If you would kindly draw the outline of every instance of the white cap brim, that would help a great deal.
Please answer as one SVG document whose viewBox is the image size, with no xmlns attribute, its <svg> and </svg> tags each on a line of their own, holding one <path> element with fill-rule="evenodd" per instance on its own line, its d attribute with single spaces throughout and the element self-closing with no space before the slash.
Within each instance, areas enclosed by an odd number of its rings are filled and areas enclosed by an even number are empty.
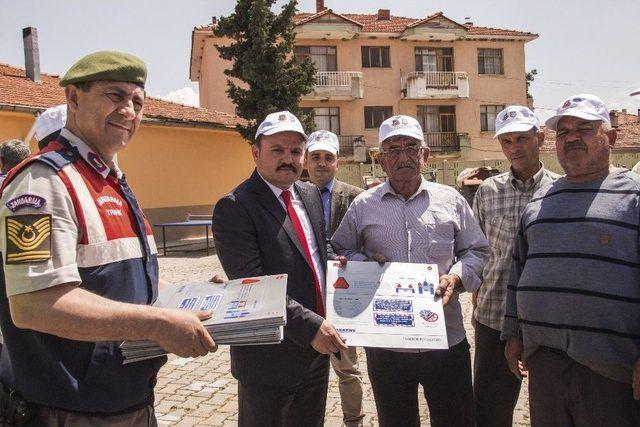
<svg viewBox="0 0 640 427">
<path fill-rule="evenodd" d="M 320 142 L 315 142 L 309 147 L 308 148 L 308 152 L 322 151 L 326 151 L 336 155 L 338 154 L 338 151 L 334 145 L 328 143 Z"/>
<path fill-rule="evenodd" d="M 496 138 L 500 135 L 507 133 L 516 132 L 525 132 L 529 131 L 533 128 L 537 128 L 537 126 L 533 124 L 523 123 L 512 123 L 505 126 L 495 133 L 494 138 Z"/>
<path fill-rule="evenodd" d="M 300 134 L 305 140 L 305 142 L 308 138 L 308 136 L 304 133 L 298 130 L 293 128 L 279 127 L 280 128 L 275 128 L 271 129 L 261 132 L 258 136 L 262 135 L 266 135 L 268 136 L 279 133 L 286 132 L 294 132 Z"/>
<path fill-rule="evenodd" d="M 392 137 L 397 136 L 405 136 L 413 138 L 418 140 L 425 144 L 424 135 L 421 133 L 411 131 L 406 129 L 397 129 L 390 132 L 386 135 L 384 139 L 379 142 L 380 147 L 383 142 Z"/>
<path fill-rule="evenodd" d="M 575 109 L 569 109 L 565 111 L 560 114 L 553 116 L 545 122 L 546 127 L 556 132 L 557 125 L 561 118 L 568 116 L 580 118 L 585 120 L 594 121 L 603 121 L 603 117 L 596 114 L 578 110 L 574 108 Z"/>
<path fill-rule="evenodd" d="M 640 88 L 639 88 L 635 90 L 631 93 L 630 92 L 630 96 L 639 96 L 640 94 Z"/>
</svg>

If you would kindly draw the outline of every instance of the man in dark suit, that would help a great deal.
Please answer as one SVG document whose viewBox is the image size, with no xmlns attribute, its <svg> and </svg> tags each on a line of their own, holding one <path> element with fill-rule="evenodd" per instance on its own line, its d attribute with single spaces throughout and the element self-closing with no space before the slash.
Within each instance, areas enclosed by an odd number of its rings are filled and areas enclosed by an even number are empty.
<svg viewBox="0 0 640 427">
<path fill-rule="evenodd" d="M 239 426 L 322 426 L 324 422 L 328 377 L 328 355 L 347 348 L 342 338 L 332 325 L 324 319 L 324 284 L 327 258 L 320 192 L 315 186 L 297 181 L 303 169 L 306 136 L 298 119 L 287 111 L 269 114 L 258 128 L 251 150 L 257 169 L 250 177 L 216 204 L 213 219 L 216 246 L 220 260 L 229 279 L 251 276 L 287 273 L 287 324 L 284 329 L 285 339 L 280 345 L 231 347 L 231 363 L 232 373 L 239 383 Z"/>
<path fill-rule="evenodd" d="M 340 181 L 335 178 L 339 162 L 339 139 L 334 133 L 324 130 L 320 130 L 311 134 L 308 138 L 305 165 L 309 173 L 309 180 L 321 190 L 326 235 L 329 239 L 337 228 L 351 203 L 363 190 L 357 187 Z M 341 358 L 331 355 L 331 364 L 339 379 L 339 388 L 343 413 L 343 421 L 347 427 L 358 427 L 363 425 L 364 412 L 362 405 L 362 375 L 359 369 L 356 348 L 351 346 L 347 350 L 340 353 Z"/>
</svg>

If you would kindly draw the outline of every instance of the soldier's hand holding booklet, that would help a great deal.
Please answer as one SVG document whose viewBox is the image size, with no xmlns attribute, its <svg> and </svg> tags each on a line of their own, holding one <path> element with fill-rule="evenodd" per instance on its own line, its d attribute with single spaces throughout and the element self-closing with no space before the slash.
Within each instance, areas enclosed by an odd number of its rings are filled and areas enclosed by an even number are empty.
<svg viewBox="0 0 640 427">
<path fill-rule="evenodd" d="M 221 284 L 213 284 L 209 282 L 180 284 L 172 286 L 167 286 L 160 290 L 159 297 L 153 305 L 157 307 L 213 311 L 212 317 L 202 322 L 217 344 L 232 345 L 279 344 L 283 339 L 283 327 L 286 323 L 286 294 L 287 274 L 231 280 Z M 166 351 L 152 341 L 124 341 L 121 348 L 125 364 L 165 355 Z"/>
<path fill-rule="evenodd" d="M 349 261 L 345 268 L 340 268 L 338 262 L 329 261 L 327 272 L 327 318 L 346 339 L 349 345 L 372 347 L 396 348 L 447 349 L 448 345 L 442 300 L 435 291 L 439 283 L 438 266 L 434 264 L 388 263 L 381 265 L 376 262 L 359 262 Z"/>
</svg>

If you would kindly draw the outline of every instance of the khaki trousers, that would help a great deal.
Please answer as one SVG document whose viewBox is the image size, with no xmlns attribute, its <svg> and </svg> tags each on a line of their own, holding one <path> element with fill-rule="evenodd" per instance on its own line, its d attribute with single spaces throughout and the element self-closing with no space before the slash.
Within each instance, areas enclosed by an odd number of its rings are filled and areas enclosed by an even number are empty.
<svg viewBox="0 0 640 427">
<path fill-rule="evenodd" d="M 364 416 L 363 407 L 362 375 L 359 369 L 356 347 L 350 346 L 346 351 L 341 351 L 341 358 L 337 359 L 333 354 L 330 358 L 332 366 L 339 379 L 339 389 L 343 414 L 343 421 L 347 427 L 351 427 L 362 426 Z"/>
</svg>

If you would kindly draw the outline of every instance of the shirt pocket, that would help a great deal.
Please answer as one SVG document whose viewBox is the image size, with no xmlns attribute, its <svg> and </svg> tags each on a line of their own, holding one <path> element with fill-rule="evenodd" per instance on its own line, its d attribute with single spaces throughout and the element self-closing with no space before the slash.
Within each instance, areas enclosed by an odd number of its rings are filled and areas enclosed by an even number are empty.
<svg viewBox="0 0 640 427">
<path fill-rule="evenodd" d="M 439 223 L 433 223 L 428 225 L 428 241 L 427 254 L 430 259 L 437 262 L 445 262 L 450 260 L 454 257 L 455 231 L 451 223 L 441 222 Z"/>
</svg>

